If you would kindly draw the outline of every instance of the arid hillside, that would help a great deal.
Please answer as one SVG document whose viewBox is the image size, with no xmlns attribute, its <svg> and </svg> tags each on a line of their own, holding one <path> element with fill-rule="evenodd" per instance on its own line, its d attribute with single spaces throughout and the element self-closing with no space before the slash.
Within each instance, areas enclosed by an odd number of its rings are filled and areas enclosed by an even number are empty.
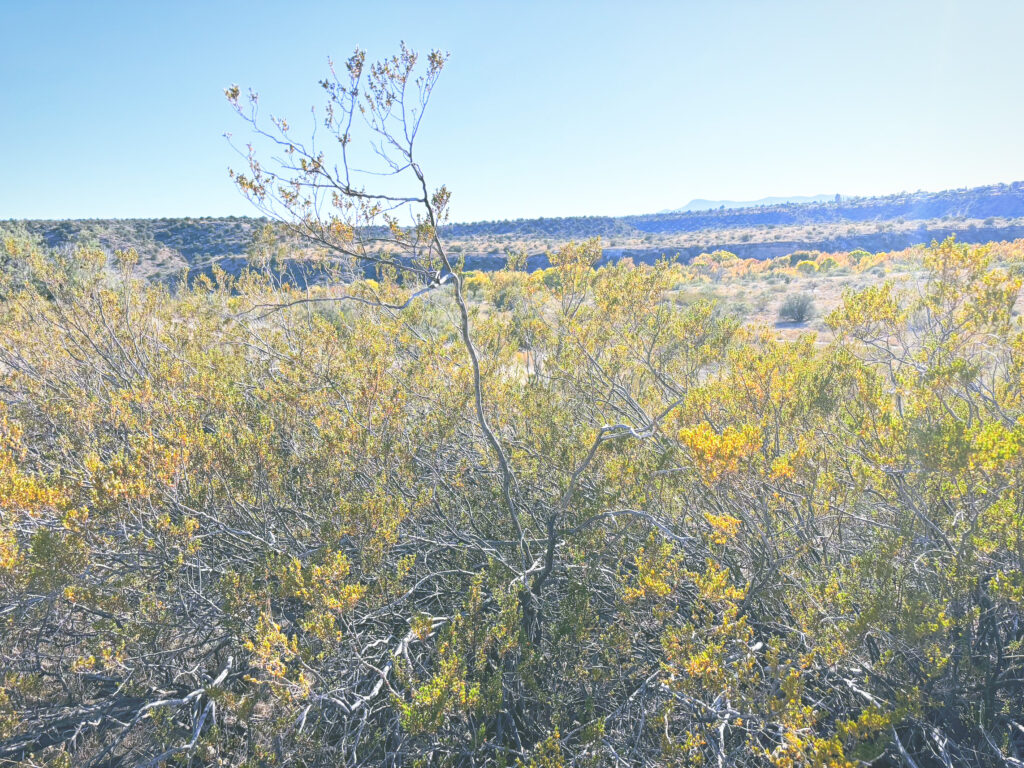
<svg viewBox="0 0 1024 768">
<path fill-rule="evenodd" d="M 798 251 L 893 251 L 955 235 L 962 242 L 977 243 L 1024 238 L 1024 181 L 1015 183 L 933 193 L 921 192 L 869 198 L 844 198 L 827 202 L 618 217 L 583 217 L 506 220 L 448 225 L 441 230 L 452 252 L 465 258 L 467 268 L 489 270 L 503 268 L 508 252 L 525 253 L 529 269 L 549 266 L 547 255 L 570 241 L 601 236 L 605 264 L 627 257 L 638 263 L 653 263 L 661 258 L 677 258 L 684 263 L 713 250 L 727 250 L 743 258 L 771 259 Z M 115 251 L 131 247 L 138 251 L 142 273 L 159 280 L 171 280 L 187 270 L 194 274 L 210 274 L 214 265 L 236 275 L 258 249 L 268 249 L 260 240 L 269 220 L 245 217 L 171 219 L 41 220 L 0 222 L 0 228 L 25 230 L 51 248 L 93 243 L 112 256 Z M 282 260 L 289 261 L 297 249 L 307 253 L 310 247 L 276 226 L 274 236 Z"/>
</svg>

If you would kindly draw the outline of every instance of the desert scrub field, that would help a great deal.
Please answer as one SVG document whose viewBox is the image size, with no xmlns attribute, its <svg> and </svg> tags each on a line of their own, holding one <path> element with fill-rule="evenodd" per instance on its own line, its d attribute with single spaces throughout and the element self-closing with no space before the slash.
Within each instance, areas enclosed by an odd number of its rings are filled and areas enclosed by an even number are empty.
<svg viewBox="0 0 1024 768">
<path fill-rule="evenodd" d="M 901 254 L 805 254 L 757 265 L 714 253 L 692 264 L 591 268 L 601 249 L 593 240 L 562 248 L 545 271 L 460 274 L 417 297 L 393 277 L 299 291 L 254 272 L 170 289 L 134 278 L 131 252 L 112 271 L 99 251 L 56 252 L 8 237 L 0 317 L 0 763 L 15 765 L 604 765 L 895 765 L 904 754 L 919 764 L 1001 765 L 1021 747 L 1024 536 L 1022 471 L 1024 336 L 1016 308 L 1021 286 L 1019 244 L 979 247 L 947 242 Z M 814 296 L 814 318 L 796 327 L 778 327 L 778 306 L 798 292 Z M 458 290 L 466 292 L 473 359 L 459 335 Z"/>
</svg>

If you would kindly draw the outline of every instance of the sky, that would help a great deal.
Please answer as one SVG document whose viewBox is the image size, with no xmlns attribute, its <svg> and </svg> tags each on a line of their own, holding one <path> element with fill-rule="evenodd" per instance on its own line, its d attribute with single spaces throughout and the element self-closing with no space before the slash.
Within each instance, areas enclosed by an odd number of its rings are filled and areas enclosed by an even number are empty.
<svg viewBox="0 0 1024 768">
<path fill-rule="evenodd" d="M 597 2 L 479 0 L 468 2 L 303 2 L 0 0 L 0 218 L 105 218 L 255 215 L 227 175 L 239 162 L 224 133 L 243 144 L 249 136 L 222 93 L 231 83 L 259 91 L 264 109 L 306 126 L 330 57 L 341 62 L 359 45 L 374 59 L 392 54 L 402 39 L 417 50 L 441 48 L 451 55 L 423 122 L 420 163 L 430 182 L 452 190 L 452 219 L 460 221 L 544 216 L 623 215 L 680 207 L 693 198 L 748 200 L 773 195 L 865 195 L 943 189 L 1024 180 L 1024 57 L 1019 53 L 1024 7 L 1020 0 L 725 0 Z"/>
</svg>

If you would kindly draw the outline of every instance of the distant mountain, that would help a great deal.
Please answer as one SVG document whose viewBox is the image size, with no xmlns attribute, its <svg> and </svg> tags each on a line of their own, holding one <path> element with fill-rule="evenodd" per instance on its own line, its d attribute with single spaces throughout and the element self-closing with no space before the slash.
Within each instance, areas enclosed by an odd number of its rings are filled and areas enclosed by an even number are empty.
<svg viewBox="0 0 1024 768">
<path fill-rule="evenodd" d="M 652 234 L 675 234 L 750 228 L 838 225 L 847 222 L 885 222 L 903 220 L 1017 218 L 1024 217 L 1024 182 L 935 192 L 917 191 L 876 197 L 828 196 L 816 202 L 787 202 L 761 206 L 661 213 L 615 217 L 604 216 L 526 219 L 452 223 L 443 227 L 443 234 L 450 238 L 512 238 L 541 237 L 556 241 L 601 236 L 607 239 Z"/>
<path fill-rule="evenodd" d="M 778 196 L 766 197 L 750 201 L 717 200 L 695 199 L 680 208 L 663 210 L 658 213 L 677 213 L 714 210 L 720 208 L 731 209 L 790 204 L 815 203 L 827 202 L 835 199 L 835 195 L 817 195 L 813 196 Z"/>
</svg>

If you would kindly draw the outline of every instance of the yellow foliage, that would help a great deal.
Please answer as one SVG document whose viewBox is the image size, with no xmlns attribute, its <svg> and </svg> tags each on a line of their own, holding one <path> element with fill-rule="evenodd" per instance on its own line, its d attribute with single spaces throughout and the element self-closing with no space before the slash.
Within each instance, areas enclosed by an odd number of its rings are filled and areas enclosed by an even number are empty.
<svg viewBox="0 0 1024 768">
<path fill-rule="evenodd" d="M 703 422 L 691 427 L 683 427 L 677 435 L 684 445 L 692 452 L 699 468 L 704 472 L 707 479 L 712 482 L 717 480 L 724 474 L 738 471 L 741 461 L 755 452 L 760 441 L 757 431 L 753 426 L 745 425 L 739 428 L 728 426 L 717 432 L 710 424 Z"/>
</svg>

